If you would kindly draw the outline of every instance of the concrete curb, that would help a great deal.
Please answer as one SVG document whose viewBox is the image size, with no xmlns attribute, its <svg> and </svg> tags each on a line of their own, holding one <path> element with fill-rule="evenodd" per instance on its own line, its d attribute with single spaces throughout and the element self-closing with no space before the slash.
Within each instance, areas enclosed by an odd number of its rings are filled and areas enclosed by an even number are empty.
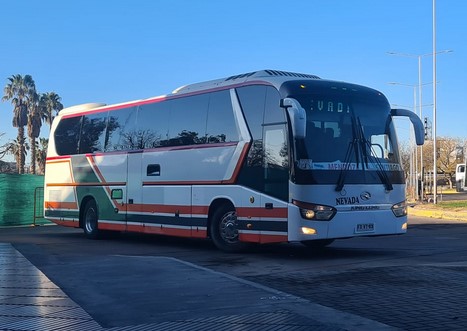
<svg viewBox="0 0 467 331">
<path fill-rule="evenodd" d="M 425 217 L 441 219 L 452 220 L 463 221 L 467 222 L 467 212 L 463 211 L 448 211 L 440 209 L 430 208 L 418 208 L 416 206 L 408 208 L 408 215 L 411 216 Z"/>
</svg>

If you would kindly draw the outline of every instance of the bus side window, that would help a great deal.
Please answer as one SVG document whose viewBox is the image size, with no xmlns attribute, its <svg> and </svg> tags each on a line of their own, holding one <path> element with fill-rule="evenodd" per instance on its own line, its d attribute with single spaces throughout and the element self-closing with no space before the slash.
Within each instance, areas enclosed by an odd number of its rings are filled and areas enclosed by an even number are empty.
<svg viewBox="0 0 467 331">
<path fill-rule="evenodd" d="M 288 185 L 289 173 L 288 168 L 289 164 L 288 157 L 288 152 L 286 127 L 285 123 L 280 125 L 264 125 L 264 165 L 265 193 L 283 200 L 287 200 L 288 196 Z"/>
<path fill-rule="evenodd" d="M 108 119 L 107 129 L 105 139 L 105 152 L 138 149 L 139 145 L 138 137 L 138 133 L 136 129 L 136 107 L 129 107 L 110 112 Z"/>
<path fill-rule="evenodd" d="M 156 148 L 162 146 L 166 146 L 168 141 L 169 114 L 168 103 L 166 102 L 155 102 L 157 103 L 146 104 L 139 107 L 137 120 L 138 126 L 138 131 L 141 135 L 143 148 Z"/>
<path fill-rule="evenodd" d="M 281 123 L 286 123 L 286 117 L 284 109 L 280 107 L 280 96 L 278 91 L 274 87 L 268 86 L 266 88 L 265 113 L 264 111 L 264 124 Z"/>
<path fill-rule="evenodd" d="M 59 124 L 55 132 L 54 137 L 57 155 L 74 155 L 78 153 L 78 147 L 80 136 L 81 124 L 82 116 L 76 116 L 78 117 L 73 117 L 62 119 Z"/>
<path fill-rule="evenodd" d="M 170 105 L 169 130 L 169 137 L 168 146 L 184 146 L 205 143 L 206 127 L 206 122 L 209 99 L 208 94 L 198 95 L 175 99 L 168 101 Z"/>
<path fill-rule="evenodd" d="M 232 103 L 229 90 L 210 93 L 207 121 L 206 139 L 206 143 L 212 143 L 235 142 L 239 141 L 239 135 L 233 112 Z"/>
<path fill-rule="evenodd" d="M 246 162 L 243 166 L 239 176 L 239 182 L 244 185 L 262 192 L 264 189 L 263 148 L 263 134 L 262 130 L 266 93 L 266 87 L 262 85 L 254 86 L 256 85 L 237 88 L 237 93 L 243 113 L 247 122 L 248 127 L 253 140 L 250 149 L 248 153 Z"/>
<path fill-rule="evenodd" d="M 99 113 L 83 116 L 81 131 L 81 136 L 79 144 L 79 154 L 98 152 L 104 151 L 105 137 L 107 122 L 107 118 L 108 112 Z"/>
</svg>

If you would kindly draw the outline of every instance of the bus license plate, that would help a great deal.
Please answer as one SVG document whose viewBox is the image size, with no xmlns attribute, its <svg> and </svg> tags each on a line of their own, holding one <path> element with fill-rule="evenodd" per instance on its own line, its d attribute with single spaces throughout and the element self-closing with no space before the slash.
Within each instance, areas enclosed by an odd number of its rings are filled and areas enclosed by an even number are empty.
<svg viewBox="0 0 467 331">
<path fill-rule="evenodd" d="M 366 223 L 364 224 L 357 224 L 356 229 L 356 233 L 363 233 L 374 232 L 374 223 Z"/>
</svg>

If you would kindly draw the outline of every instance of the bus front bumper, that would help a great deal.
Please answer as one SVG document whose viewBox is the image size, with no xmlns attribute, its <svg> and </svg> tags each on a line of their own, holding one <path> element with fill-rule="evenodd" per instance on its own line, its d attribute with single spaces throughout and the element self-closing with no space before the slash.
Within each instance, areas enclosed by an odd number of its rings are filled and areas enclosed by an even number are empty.
<svg viewBox="0 0 467 331">
<path fill-rule="evenodd" d="M 332 219 L 328 221 L 321 221 L 307 220 L 302 217 L 299 210 L 296 206 L 289 206 L 289 212 L 288 237 L 289 241 L 303 241 L 321 239 L 333 239 L 363 236 L 372 236 L 393 235 L 406 233 L 407 229 L 407 216 L 396 217 L 390 209 L 381 210 L 355 211 L 338 211 Z"/>
</svg>

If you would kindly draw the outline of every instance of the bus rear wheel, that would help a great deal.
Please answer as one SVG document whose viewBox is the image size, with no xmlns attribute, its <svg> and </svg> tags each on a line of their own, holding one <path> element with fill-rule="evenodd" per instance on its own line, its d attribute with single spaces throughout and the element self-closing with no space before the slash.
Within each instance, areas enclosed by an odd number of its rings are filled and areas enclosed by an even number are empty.
<svg viewBox="0 0 467 331">
<path fill-rule="evenodd" d="M 83 229 L 86 237 L 90 239 L 99 239 L 98 218 L 98 214 L 96 202 L 93 200 L 89 200 L 85 205 L 83 216 Z"/>
<path fill-rule="evenodd" d="M 213 242 L 217 248 L 226 252 L 239 252 L 245 250 L 248 246 L 245 242 L 241 242 L 239 238 L 239 232 L 236 212 L 233 206 L 226 204 L 224 204 L 217 209 L 213 214 L 210 224 L 210 235 Z"/>
</svg>

